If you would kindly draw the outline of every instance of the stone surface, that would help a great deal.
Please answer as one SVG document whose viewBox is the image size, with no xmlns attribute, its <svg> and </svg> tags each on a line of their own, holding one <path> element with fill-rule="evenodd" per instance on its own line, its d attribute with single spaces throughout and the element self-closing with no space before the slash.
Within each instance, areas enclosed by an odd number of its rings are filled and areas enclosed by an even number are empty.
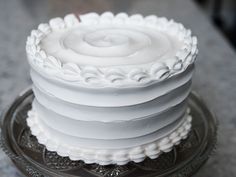
<svg viewBox="0 0 236 177">
<path fill-rule="evenodd" d="M 131 14 L 136 13 L 141 13 L 144 15 L 154 14 L 171 18 L 181 22 L 187 27 L 191 28 L 194 34 L 198 35 L 199 43 L 199 56 L 197 60 L 197 68 L 194 80 L 194 90 L 200 94 L 219 119 L 220 125 L 218 145 L 217 152 L 199 172 L 195 177 L 223 177 L 232 177 L 236 176 L 236 153 L 235 149 L 236 145 L 236 108 L 236 76 L 236 54 L 221 34 L 212 25 L 206 15 L 190 0 L 180 0 L 176 1 L 168 0 L 130 0 L 127 2 L 124 0 L 114 1 L 116 0 L 88 0 L 90 1 L 76 0 L 67 1 L 61 0 L 13 0 L 9 1 L 5 0 L 0 0 L 0 111 L 12 102 L 13 100 L 20 92 L 31 84 L 29 73 L 29 67 L 26 60 L 25 51 L 25 42 L 27 36 L 32 29 L 42 22 L 46 22 L 51 18 L 57 16 L 63 16 L 69 12 L 81 13 L 91 11 L 102 12 L 108 10 L 115 12 L 125 11 Z M 19 177 L 19 173 L 1 150 L 0 153 L 0 177 Z"/>
</svg>

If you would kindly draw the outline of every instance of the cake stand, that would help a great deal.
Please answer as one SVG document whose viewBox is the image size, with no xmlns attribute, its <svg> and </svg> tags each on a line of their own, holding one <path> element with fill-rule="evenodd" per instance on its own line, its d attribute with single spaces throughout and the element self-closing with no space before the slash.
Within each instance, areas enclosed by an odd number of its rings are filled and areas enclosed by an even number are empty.
<svg viewBox="0 0 236 177">
<path fill-rule="evenodd" d="M 114 165 L 103 166 L 96 164 L 86 164 L 81 161 L 72 161 L 66 157 L 60 157 L 54 152 L 47 151 L 46 148 L 38 143 L 36 137 L 33 136 L 26 124 L 27 111 L 31 109 L 31 104 L 34 97 L 32 90 L 29 89 L 18 96 L 11 106 L 2 114 L 1 133 L 1 147 L 21 172 L 27 176 L 40 177 L 56 177 L 54 176 L 63 177 L 189 177 L 196 173 L 214 151 L 216 143 L 217 127 L 218 124 L 216 119 L 208 109 L 201 99 L 194 93 L 191 93 L 189 97 L 189 105 L 193 119 L 193 126 L 188 138 L 180 143 L 179 145 L 174 147 L 172 151 L 161 155 L 156 160 L 147 159 L 140 163 L 131 162 L 124 166 Z"/>
</svg>

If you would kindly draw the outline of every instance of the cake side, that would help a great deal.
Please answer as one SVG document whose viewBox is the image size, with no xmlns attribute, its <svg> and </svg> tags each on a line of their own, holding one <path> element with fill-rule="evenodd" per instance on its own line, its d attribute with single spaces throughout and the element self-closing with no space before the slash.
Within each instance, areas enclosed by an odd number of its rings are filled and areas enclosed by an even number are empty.
<svg viewBox="0 0 236 177">
<path fill-rule="evenodd" d="M 31 130 L 32 134 L 36 136 L 40 144 L 44 144 L 49 151 L 53 151 L 57 152 L 61 156 L 68 157 L 72 160 L 82 160 L 88 164 L 97 163 L 101 165 L 105 165 L 114 164 L 123 165 L 131 161 L 133 161 L 137 163 L 143 161 L 147 157 L 154 159 L 159 157 L 162 153 L 166 153 L 171 151 L 174 146 L 179 144 L 181 140 L 186 139 L 188 134 L 191 129 L 191 123 L 192 119 L 191 116 L 184 116 L 182 122 L 174 126 L 169 133 L 165 132 L 158 132 L 157 136 L 160 136 L 162 133 L 162 137 L 156 140 L 149 143 L 139 145 L 129 148 L 105 149 L 107 148 L 102 149 L 92 148 L 99 144 L 106 144 L 106 141 L 97 140 L 90 140 L 93 144 L 88 147 L 80 147 L 84 140 L 88 140 L 89 139 L 81 139 L 77 137 L 69 136 L 63 133 L 53 131 L 53 129 L 49 129 L 39 122 L 40 118 L 37 115 L 35 111 L 30 111 L 28 114 L 27 123 Z M 64 143 L 66 139 L 72 142 L 67 144 Z M 126 139 L 126 144 L 130 144 L 130 139 Z M 73 147 L 73 142 L 79 143 Z M 115 142 L 120 145 L 125 142 Z M 140 142 L 140 138 L 135 141 Z"/>
</svg>

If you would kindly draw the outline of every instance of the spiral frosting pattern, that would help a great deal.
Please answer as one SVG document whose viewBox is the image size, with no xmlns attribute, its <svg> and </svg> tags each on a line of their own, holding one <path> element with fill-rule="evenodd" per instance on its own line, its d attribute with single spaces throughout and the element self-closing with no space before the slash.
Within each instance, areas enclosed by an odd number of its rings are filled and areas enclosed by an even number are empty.
<svg viewBox="0 0 236 177">
<path fill-rule="evenodd" d="M 79 64 L 83 64 L 86 58 L 86 64 L 101 66 L 120 66 L 130 64 L 134 65 L 152 62 L 163 57 L 173 57 L 173 53 L 177 53 L 177 48 L 181 43 L 166 35 L 162 35 L 157 33 L 153 30 L 145 31 L 145 29 L 138 30 L 128 26 L 121 29 L 117 27 L 117 28 L 107 27 L 101 24 L 101 26 L 90 28 L 92 27 L 82 26 L 78 29 L 76 28 L 70 31 L 66 34 L 64 34 L 63 38 L 59 35 L 50 40 L 50 44 L 48 42 L 49 40 L 43 40 L 41 46 L 47 50 L 49 47 L 48 53 L 53 53 L 56 57 L 60 57 L 65 62 L 71 62 Z M 53 47 L 49 45 L 53 42 L 54 43 Z"/>
</svg>

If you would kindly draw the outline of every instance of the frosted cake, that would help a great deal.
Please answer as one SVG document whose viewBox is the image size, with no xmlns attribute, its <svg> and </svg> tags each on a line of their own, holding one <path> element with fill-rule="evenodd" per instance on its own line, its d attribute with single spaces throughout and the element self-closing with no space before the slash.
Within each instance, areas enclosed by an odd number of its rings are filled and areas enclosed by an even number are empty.
<svg viewBox="0 0 236 177">
<path fill-rule="evenodd" d="M 82 160 L 86 163 L 97 163 L 101 165 L 115 164 L 124 165 L 130 161 L 141 162 L 147 157 L 152 159 L 156 158 L 162 153 L 171 151 L 174 145 L 178 145 L 182 139 L 186 138 L 191 128 L 191 115 L 187 105 L 187 99 L 190 92 L 195 59 L 198 52 L 196 37 L 192 36 L 191 31 L 185 28 L 182 24 L 152 15 L 145 17 L 139 14 L 129 16 L 125 13 L 113 14 L 108 11 L 100 15 L 92 13 L 77 16 L 70 14 L 63 18 L 54 18 L 47 24 L 40 24 L 37 29 L 32 31 L 27 40 L 26 50 L 31 69 L 31 76 L 33 83 L 33 90 L 35 97 L 31 109 L 28 113 L 27 124 L 40 143 L 46 146 L 49 151 L 55 151 L 61 156 L 67 156 L 72 160 Z"/>
</svg>

